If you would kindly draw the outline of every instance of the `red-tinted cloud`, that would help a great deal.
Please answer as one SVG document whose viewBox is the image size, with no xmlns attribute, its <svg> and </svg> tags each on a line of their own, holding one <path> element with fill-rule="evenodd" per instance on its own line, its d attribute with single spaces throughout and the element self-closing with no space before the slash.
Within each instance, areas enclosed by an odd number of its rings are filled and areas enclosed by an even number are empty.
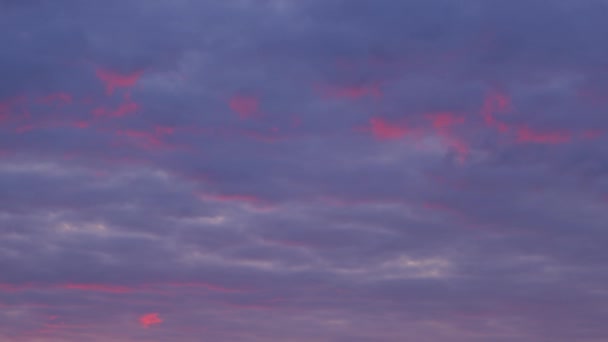
<svg viewBox="0 0 608 342">
<path fill-rule="evenodd" d="M 138 71 L 133 73 L 127 74 L 122 74 L 112 71 L 100 68 L 97 68 L 96 73 L 97 77 L 105 84 L 106 88 L 106 93 L 111 96 L 116 88 L 129 88 L 135 86 L 138 81 L 143 74 L 143 71 Z"/>
<path fill-rule="evenodd" d="M 173 127 L 157 126 L 153 131 L 143 131 L 130 129 L 117 131 L 117 135 L 125 138 L 131 143 L 144 149 L 153 150 L 159 150 L 173 147 L 164 141 L 165 137 L 171 135 L 176 131 Z"/>
<path fill-rule="evenodd" d="M 388 140 L 401 139 L 412 131 L 404 124 L 389 123 L 389 122 L 382 118 L 371 118 L 369 122 L 371 127 L 370 128 L 372 135 L 378 139 L 383 140 Z"/>
<path fill-rule="evenodd" d="M 109 113 L 112 116 L 117 117 L 121 117 L 131 113 L 135 113 L 140 107 L 136 102 L 131 101 L 128 101 L 121 103 L 114 111 Z"/>
<path fill-rule="evenodd" d="M 75 128 L 81 129 L 85 129 L 89 127 L 90 126 L 90 122 L 85 121 L 81 120 L 77 121 L 72 121 L 70 125 Z"/>
<path fill-rule="evenodd" d="M 530 128 L 527 124 L 519 125 L 509 125 L 496 119 L 495 114 L 498 114 L 512 111 L 511 99 L 507 94 L 496 91 L 492 91 L 486 97 L 481 112 L 485 124 L 489 127 L 497 129 L 500 133 L 505 133 L 509 131 L 514 132 L 514 140 L 519 143 L 544 144 L 550 144 L 552 145 L 566 143 L 572 141 L 574 134 L 565 130 L 557 131 L 541 131 Z M 578 135 L 585 139 L 595 139 L 600 137 L 603 133 L 601 130 L 587 130 Z"/>
<path fill-rule="evenodd" d="M 432 113 L 424 115 L 431 121 L 434 128 L 439 132 L 446 132 L 451 129 L 455 125 L 464 123 L 464 117 L 459 117 L 452 113 L 448 112 L 441 112 L 437 113 Z"/>
<path fill-rule="evenodd" d="M 230 109 L 237 113 L 241 119 L 249 118 L 253 116 L 258 113 L 259 105 L 259 101 L 256 97 L 243 95 L 235 95 L 230 99 L 229 104 Z"/>
<path fill-rule="evenodd" d="M 140 105 L 136 102 L 130 99 L 130 97 L 125 97 L 125 100 L 119 104 L 117 108 L 113 109 L 109 109 L 105 107 L 101 106 L 95 108 L 90 111 L 96 117 L 105 117 L 114 118 L 123 117 L 130 114 L 133 114 L 140 110 Z"/>
<path fill-rule="evenodd" d="M 561 131 L 543 132 L 535 131 L 526 126 L 523 126 L 519 128 L 518 127 L 516 141 L 520 143 L 552 144 L 559 144 L 569 142 L 572 138 L 572 134 L 568 132 Z"/>
<path fill-rule="evenodd" d="M 508 94 L 503 93 L 495 91 L 491 91 L 486 97 L 481 110 L 481 114 L 483 118 L 486 125 L 490 127 L 498 129 L 501 133 L 505 133 L 510 129 L 508 125 L 504 123 L 497 120 L 494 115 L 498 113 L 504 113 L 509 111 L 512 109 L 511 100 Z"/>
<path fill-rule="evenodd" d="M 445 142 L 448 146 L 454 150 L 457 155 L 460 162 L 464 162 L 467 157 L 469 156 L 470 152 L 470 148 L 468 144 L 463 140 L 459 138 L 453 137 L 447 137 L 446 139 L 445 137 Z"/>
<path fill-rule="evenodd" d="M 468 145 L 465 141 L 453 134 L 452 129 L 455 125 L 463 124 L 465 120 L 464 117 L 458 116 L 450 112 L 440 112 L 438 113 L 434 113 L 426 114 L 425 117 L 430 120 L 434 129 L 436 134 L 440 136 L 445 144 L 454 150 L 458 156 L 460 161 L 464 161 L 469 154 L 470 149 Z"/>
<path fill-rule="evenodd" d="M 150 313 L 142 315 L 139 319 L 139 321 L 142 326 L 146 328 L 150 327 L 150 326 L 159 324 L 163 322 L 164 321 L 160 318 L 158 313 Z"/>
</svg>

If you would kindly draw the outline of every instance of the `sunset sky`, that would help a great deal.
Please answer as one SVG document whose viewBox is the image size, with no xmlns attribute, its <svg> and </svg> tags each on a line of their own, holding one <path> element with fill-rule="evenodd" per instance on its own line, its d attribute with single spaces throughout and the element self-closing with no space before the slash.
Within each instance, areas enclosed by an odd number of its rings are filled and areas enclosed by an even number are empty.
<svg viewBox="0 0 608 342">
<path fill-rule="evenodd" d="M 0 0 L 0 342 L 608 342 L 608 0 Z"/>
</svg>

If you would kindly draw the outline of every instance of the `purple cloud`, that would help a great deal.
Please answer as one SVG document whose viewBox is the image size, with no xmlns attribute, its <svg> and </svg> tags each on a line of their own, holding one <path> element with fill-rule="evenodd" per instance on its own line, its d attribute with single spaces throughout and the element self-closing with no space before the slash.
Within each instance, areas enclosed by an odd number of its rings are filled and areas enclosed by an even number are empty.
<svg viewBox="0 0 608 342">
<path fill-rule="evenodd" d="M 377 341 L 601 341 L 608 340 L 606 251 L 608 191 L 606 149 L 608 91 L 605 4 L 601 1 L 572 2 L 540 0 L 502 2 L 318 0 L 208 1 L 0 1 L 0 203 L 0 341 L 91 341 Z"/>
</svg>

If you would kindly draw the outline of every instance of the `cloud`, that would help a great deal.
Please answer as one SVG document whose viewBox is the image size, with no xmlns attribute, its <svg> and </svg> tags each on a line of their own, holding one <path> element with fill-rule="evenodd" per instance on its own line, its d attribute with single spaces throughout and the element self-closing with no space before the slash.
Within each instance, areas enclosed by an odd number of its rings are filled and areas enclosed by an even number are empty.
<svg viewBox="0 0 608 342">
<path fill-rule="evenodd" d="M 602 341 L 608 337 L 604 322 L 606 302 L 606 199 L 608 195 L 605 105 L 608 84 L 602 77 L 608 52 L 603 41 L 608 29 L 603 1 L 577 2 L 531 0 L 526 2 L 448 1 L 281 0 L 206 2 L 190 0 L 110 0 L 99 4 L 70 0 L 53 1 L 0 1 L 0 75 L 0 305 L 0 341 L 199 341 L 201 336 L 214 341 L 493 341 Z"/>
<path fill-rule="evenodd" d="M 144 327 L 147 328 L 154 325 L 160 324 L 164 321 L 160 318 L 158 313 L 150 313 L 148 314 L 142 315 L 139 319 L 140 324 Z"/>
</svg>

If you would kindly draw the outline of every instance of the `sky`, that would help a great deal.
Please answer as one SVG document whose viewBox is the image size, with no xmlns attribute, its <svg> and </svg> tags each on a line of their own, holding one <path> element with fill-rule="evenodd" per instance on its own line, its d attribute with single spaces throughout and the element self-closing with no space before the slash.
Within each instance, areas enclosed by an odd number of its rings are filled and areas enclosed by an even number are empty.
<svg viewBox="0 0 608 342">
<path fill-rule="evenodd" d="M 37 0 L 0 0 L 0 321 L 1 342 L 241 342 L 596 342 L 608 340 L 608 121 L 608 1 L 600 0 Z"/>
</svg>

